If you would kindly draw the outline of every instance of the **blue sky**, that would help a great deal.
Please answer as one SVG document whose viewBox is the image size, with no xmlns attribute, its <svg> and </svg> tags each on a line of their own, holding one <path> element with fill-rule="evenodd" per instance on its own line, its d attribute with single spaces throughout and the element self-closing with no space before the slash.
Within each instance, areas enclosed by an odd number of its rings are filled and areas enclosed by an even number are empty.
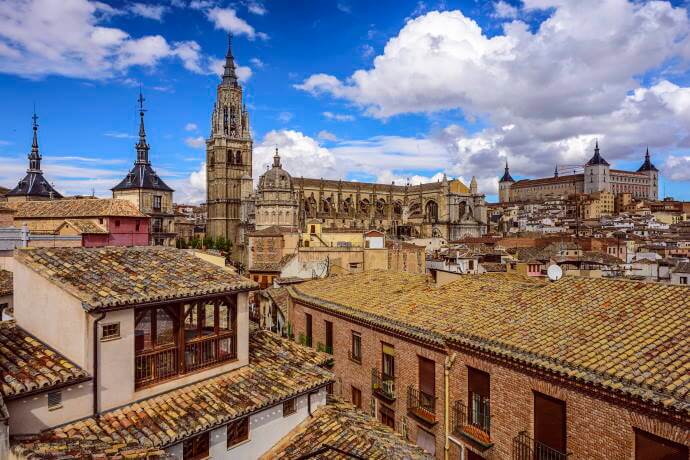
<svg viewBox="0 0 690 460">
<path fill-rule="evenodd" d="M 6 0 L 0 4 L 0 183 L 11 188 L 23 174 L 31 141 L 31 113 L 36 103 L 40 126 L 39 137 L 45 175 L 62 193 L 106 196 L 132 165 L 138 120 L 136 97 L 142 84 L 147 105 L 146 124 L 154 167 L 175 189 L 177 202 L 198 202 L 204 198 L 204 142 L 217 86 L 219 63 L 226 51 L 226 31 L 234 32 L 233 48 L 244 84 L 255 144 L 255 176 L 268 163 L 275 145 L 280 148 L 286 168 L 294 175 L 392 182 L 439 180 L 442 173 L 468 181 L 474 175 L 489 198 L 495 198 L 497 178 L 507 157 L 514 177 L 536 177 L 552 174 L 555 165 L 582 164 L 590 155 L 595 138 L 599 138 L 603 155 L 618 168 L 637 168 L 648 144 L 655 164 L 662 170 L 662 191 L 677 198 L 690 199 L 690 44 L 687 5 L 682 2 L 632 3 L 622 0 L 569 2 L 562 0 L 404 2 L 400 1 L 270 1 L 160 0 L 155 2 L 66 0 Z"/>
</svg>

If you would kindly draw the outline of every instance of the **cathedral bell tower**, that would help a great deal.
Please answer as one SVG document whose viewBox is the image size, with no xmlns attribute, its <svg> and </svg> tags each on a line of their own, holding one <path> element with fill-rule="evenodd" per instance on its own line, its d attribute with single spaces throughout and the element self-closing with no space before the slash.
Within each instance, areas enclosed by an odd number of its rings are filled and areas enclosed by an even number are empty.
<svg viewBox="0 0 690 460">
<path fill-rule="evenodd" d="M 249 123 L 249 117 L 243 103 L 243 90 L 238 81 L 232 49 L 232 34 L 228 38 L 228 47 L 222 80 L 217 88 L 216 100 L 211 119 L 211 132 L 206 144 L 208 225 L 207 232 L 214 239 L 221 237 L 231 242 L 233 247 L 232 253 L 235 260 L 240 260 L 245 247 L 245 237 L 249 219 L 245 204 L 252 192 L 252 141 Z"/>
</svg>

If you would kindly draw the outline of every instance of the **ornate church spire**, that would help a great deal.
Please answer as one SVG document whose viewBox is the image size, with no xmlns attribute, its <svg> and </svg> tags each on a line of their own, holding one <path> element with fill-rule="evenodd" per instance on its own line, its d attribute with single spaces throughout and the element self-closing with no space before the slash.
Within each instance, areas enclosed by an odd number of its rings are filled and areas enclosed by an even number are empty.
<svg viewBox="0 0 690 460">
<path fill-rule="evenodd" d="M 149 164 L 148 153 L 150 148 L 146 140 L 146 136 L 144 122 L 144 114 L 145 110 L 143 104 L 145 99 L 140 88 L 140 94 L 138 100 L 140 107 L 139 113 L 140 115 L 139 141 L 136 145 L 137 157 L 136 164 Z"/>
<path fill-rule="evenodd" d="M 222 79 L 223 84 L 228 83 L 234 86 L 238 86 L 238 83 L 234 58 L 232 51 L 232 33 L 228 33 L 228 48 L 226 56 L 226 60 L 224 68 L 223 81 Z"/>
<path fill-rule="evenodd" d="M 40 172 L 41 167 L 40 165 L 41 159 L 41 155 L 40 155 L 37 137 L 38 123 L 37 124 L 38 117 L 36 114 L 34 107 L 34 112 L 32 117 L 33 133 L 33 140 L 32 145 L 31 152 L 28 156 L 29 162 L 29 171 Z"/>
</svg>

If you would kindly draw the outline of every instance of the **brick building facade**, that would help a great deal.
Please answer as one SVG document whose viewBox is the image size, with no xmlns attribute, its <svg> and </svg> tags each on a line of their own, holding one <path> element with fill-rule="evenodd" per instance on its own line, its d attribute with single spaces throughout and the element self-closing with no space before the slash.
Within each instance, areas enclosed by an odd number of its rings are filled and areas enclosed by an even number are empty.
<svg viewBox="0 0 690 460">
<path fill-rule="evenodd" d="M 292 286 L 289 317 L 297 340 L 334 353 L 335 393 L 354 402 L 441 459 L 444 457 L 447 421 L 449 459 L 525 459 L 687 459 L 690 442 L 687 379 L 683 380 L 681 368 L 688 358 L 680 345 L 683 333 L 676 322 L 660 318 L 687 318 L 688 290 L 630 282 L 566 278 L 552 285 L 503 274 L 468 276 L 442 287 L 431 286 L 422 276 L 379 272 L 354 274 Z M 393 384 L 379 382 L 376 375 L 385 372 L 384 355 L 394 355 Z M 444 379 L 445 364 L 450 364 L 447 392 Z M 433 362 L 433 377 L 429 380 L 429 362 Z"/>
</svg>

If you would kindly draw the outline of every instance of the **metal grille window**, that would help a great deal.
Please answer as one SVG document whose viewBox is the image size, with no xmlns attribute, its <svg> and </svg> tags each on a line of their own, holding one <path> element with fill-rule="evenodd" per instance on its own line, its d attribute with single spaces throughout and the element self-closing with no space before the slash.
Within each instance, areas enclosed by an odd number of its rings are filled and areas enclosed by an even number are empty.
<svg viewBox="0 0 690 460">
<path fill-rule="evenodd" d="M 295 398 L 291 398 L 293 399 L 286 400 L 283 404 L 283 417 L 285 417 L 294 414 L 296 411 Z"/>
<path fill-rule="evenodd" d="M 53 392 L 49 392 L 47 396 L 48 400 L 48 409 L 51 410 L 57 409 L 61 407 L 62 407 L 62 395 L 61 391 L 55 391 Z"/>
<path fill-rule="evenodd" d="M 120 323 L 113 323 L 109 324 L 103 324 L 102 329 L 101 340 L 109 340 L 116 339 L 120 338 Z"/>
</svg>

